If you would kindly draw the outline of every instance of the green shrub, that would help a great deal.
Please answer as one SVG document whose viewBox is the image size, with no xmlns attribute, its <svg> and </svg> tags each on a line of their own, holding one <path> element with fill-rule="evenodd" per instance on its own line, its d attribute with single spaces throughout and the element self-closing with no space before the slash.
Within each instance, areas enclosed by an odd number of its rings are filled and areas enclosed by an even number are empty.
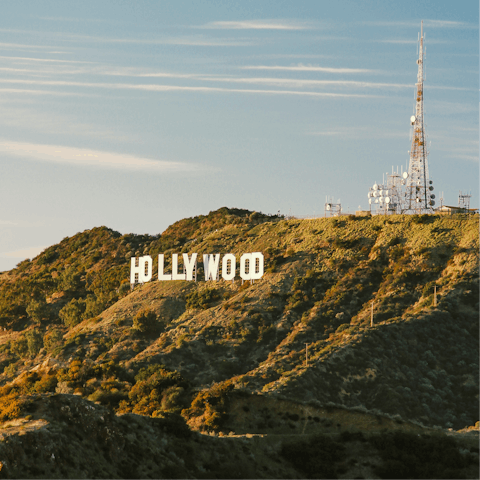
<svg viewBox="0 0 480 480">
<path fill-rule="evenodd" d="M 5 395 L 0 395 L 0 421 L 3 422 L 7 420 L 15 419 L 20 416 L 22 408 L 22 402 L 19 397 L 18 393 L 11 392 Z"/>
<path fill-rule="evenodd" d="M 5 367 L 3 373 L 8 376 L 11 377 L 13 377 L 16 373 L 17 367 L 15 363 L 11 363 Z"/>
<path fill-rule="evenodd" d="M 186 305 L 188 309 L 207 309 L 216 301 L 220 300 L 220 293 L 216 288 L 208 289 L 196 290 L 192 292 L 186 296 Z"/>
<path fill-rule="evenodd" d="M 141 369 L 135 377 L 136 384 L 130 389 L 128 396 L 128 401 L 120 402 L 120 410 L 123 412 L 132 411 L 135 413 L 145 415 L 152 415 L 156 412 L 179 412 L 188 405 L 188 382 L 181 376 L 179 372 L 167 370 L 163 365 L 150 365 L 149 367 Z"/>
<path fill-rule="evenodd" d="M 55 392 L 56 387 L 58 383 L 57 378 L 53 375 L 45 375 L 33 385 L 33 392 L 38 393 Z"/>
<path fill-rule="evenodd" d="M 227 407 L 231 393 L 234 389 L 234 384 L 231 380 L 223 383 L 216 384 L 209 389 L 199 392 L 192 402 L 190 408 L 182 411 L 182 415 L 188 418 L 202 416 L 203 423 L 207 430 L 217 430 L 221 429 L 223 424 L 227 417 Z"/>
<path fill-rule="evenodd" d="M 85 310 L 85 302 L 81 299 L 73 299 L 59 311 L 59 315 L 62 320 L 67 327 L 74 327 L 82 321 L 82 316 Z"/>
<path fill-rule="evenodd" d="M 83 286 L 83 284 L 81 280 L 81 276 L 73 266 L 63 272 L 60 278 L 60 285 L 59 285 L 62 290 L 71 291 L 75 291 Z"/>
<path fill-rule="evenodd" d="M 98 315 L 107 307 L 108 301 L 103 297 L 98 298 L 94 295 L 88 295 L 85 301 L 85 308 L 81 318 L 87 319 L 95 317 Z"/>
<path fill-rule="evenodd" d="M 11 346 L 11 351 L 19 357 L 21 358 L 25 358 L 28 354 L 28 342 L 25 336 L 20 336 L 18 340 L 14 341 L 12 341 Z"/>
<path fill-rule="evenodd" d="M 133 329 L 137 330 L 142 333 L 154 333 L 159 330 L 160 324 L 157 320 L 157 315 L 152 311 L 148 309 L 141 309 L 135 316 L 133 320 Z"/>
<path fill-rule="evenodd" d="M 36 323 L 39 324 L 43 321 L 47 321 L 50 317 L 50 314 L 48 306 L 45 301 L 37 300 L 33 299 L 26 308 L 26 312 L 31 319 Z"/>
<path fill-rule="evenodd" d="M 63 342 L 63 336 L 61 331 L 57 328 L 56 328 L 49 331 L 45 335 L 43 341 L 45 349 L 46 347 L 47 352 L 51 353 L 56 347 L 60 346 Z"/>
<path fill-rule="evenodd" d="M 345 331 L 346 330 L 350 328 L 350 324 L 348 323 L 340 325 L 336 330 L 336 333 L 340 333 Z"/>
<path fill-rule="evenodd" d="M 25 337 L 27 341 L 27 346 L 28 352 L 30 356 L 35 357 L 43 346 L 43 338 L 41 334 L 38 330 L 34 329 L 35 330 L 30 330 L 25 333 Z"/>
</svg>

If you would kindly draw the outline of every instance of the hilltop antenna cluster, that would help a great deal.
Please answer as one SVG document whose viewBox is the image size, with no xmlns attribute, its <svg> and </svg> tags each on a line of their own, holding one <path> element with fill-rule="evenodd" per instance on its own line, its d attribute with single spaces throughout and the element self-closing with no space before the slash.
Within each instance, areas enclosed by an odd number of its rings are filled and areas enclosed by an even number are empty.
<svg viewBox="0 0 480 480">
<path fill-rule="evenodd" d="M 435 204 L 433 181 L 429 178 L 427 145 L 425 129 L 424 112 L 424 60 L 425 56 L 423 26 L 422 20 L 418 48 L 418 57 L 417 61 L 418 67 L 416 90 L 415 115 L 411 115 L 410 122 L 413 129 L 408 171 L 402 171 L 399 175 L 397 166 L 397 172 L 387 173 L 387 181 L 379 185 L 375 183 L 369 190 L 368 195 L 370 207 L 377 207 L 381 213 L 431 213 Z"/>
<path fill-rule="evenodd" d="M 341 215 L 341 209 L 342 211 L 340 200 L 339 198 L 336 204 L 333 197 L 328 197 L 327 195 L 326 199 L 325 208 L 325 218 L 328 215 L 334 217 L 332 216 L 337 216 Z"/>
<path fill-rule="evenodd" d="M 382 184 L 378 184 L 376 183 L 369 189 L 368 196 L 370 208 L 377 207 L 382 214 L 402 213 L 403 195 L 402 185 L 405 185 L 405 176 L 406 172 L 403 172 L 403 166 L 400 174 L 398 171 L 398 166 L 396 173 L 392 165 L 392 173 L 386 173 L 387 179 L 385 183 L 385 176 Z"/>
</svg>

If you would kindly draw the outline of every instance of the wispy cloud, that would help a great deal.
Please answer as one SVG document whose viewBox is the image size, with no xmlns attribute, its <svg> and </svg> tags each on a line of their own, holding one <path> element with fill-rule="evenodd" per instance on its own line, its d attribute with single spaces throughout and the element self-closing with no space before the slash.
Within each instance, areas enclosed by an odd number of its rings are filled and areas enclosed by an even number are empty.
<svg viewBox="0 0 480 480">
<path fill-rule="evenodd" d="M 47 21 L 62 22 L 77 22 L 86 23 L 84 22 L 93 23 L 119 23 L 109 19 L 103 19 L 81 18 L 66 17 L 44 16 L 39 16 L 38 19 Z"/>
<path fill-rule="evenodd" d="M 458 126 L 452 125 L 451 128 L 458 131 L 467 132 L 475 132 L 477 135 L 479 131 L 478 125 L 477 127 L 468 127 Z M 478 144 L 478 139 L 477 142 Z"/>
<path fill-rule="evenodd" d="M 277 54 L 269 53 L 265 53 L 263 54 L 257 54 L 249 55 L 245 58 L 298 58 L 296 59 L 305 58 L 337 58 L 334 54 L 305 54 L 301 53 L 291 54 L 281 53 Z"/>
<path fill-rule="evenodd" d="M 384 129 L 378 130 L 373 130 L 369 127 L 364 127 L 360 126 L 358 127 L 341 127 L 333 130 L 328 128 L 311 132 L 307 132 L 306 135 L 325 137 L 332 137 L 336 139 L 343 138 L 354 139 L 385 138 L 408 138 L 408 131 L 403 132 L 393 131 L 389 131 Z"/>
<path fill-rule="evenodd" d="M 199 86 L 195 87 L 171 85 L 123 85 L 119 87 L 130 88 L 140 90 L 145 90 L 162 92 L 171 91 L 192 91 L 209 93 L 210 92 L 238 93 L 249 94 L 283 95 L 318 97 L 341 98 L 351 98 L 374 97 L 375 95 L 360 94 L 340 93 L 318 92 L 305 91 L 283 90 L 248 89 L 213 87 L 209 87 Z"/>
<path fill-rule="evenodd" d="M 312 25 L 306 22 L 301 22 L 287 19 L 283 20 L 279 19 L 274 20 L 270 19 L 265 19 L 263 20 L 226 21 L 217 21 L 208 23 L 196 28 L 215 29 L 244 30 L 307 30 L 313 28 Z"/>
<path fill-rule="evenodd" d="M 54 163 L 92 168 L 101 168 L 132 171 L 143 171 L 153 173 L 182 172 L 199 170 L 198 166 L 194 164 L 176 162 L 161 160 L 156 160 L 130 155 L 117 153 L 54 145 L 48 145 L 0 140 L 0 151 L 5 155 L 12 155 L 29 160 Z"/>
<path fill-rule="evenodd" d="M 424 20 L 424 28 L 469 28 L 478 29 L 478 25 L 471 23 L 457 21 L 443 20 L 430 20 L 426 19 L 428 20 Z M 421 20 L 416 21 L 368 21 L 360 22 L 364 25 L 378 26 L 387 27 L 399 27 L 416 28 L 420 29 L 421 24 Z"/>
<path fill-rule="evenodd" d="M 0 28 L 0 32 L 30 35 L 35 35 L 43 37 L 48 37 L 65 42 L 88 42 L 93 43 L 145 45 L 168 45 L 217 47 L 250 46 L 256 45 L 255 41 L 251 39 L 233 38 L 214 38 L 201 35 L 179 36 L 168 36 L 153 38 L 109 37 L 93 35 L 86 35 L 57 32 L 34 31 L 11 29 Z"/>
<path fill-rule="evenodd" d="M 136 69 L 126 69 L 115 67 L 95 67 L 71 71 L 59 69 L 50 70 L 51 73 L 86 73 L 109 76 L 124 76 L 129 77 L 189 80 L 199 82 L 259 85 L 286 88 L 324 88 L 330 86 L 336 87 L 351 88 L 385 89 L 414 88 L 413 84 L 359 81 L 355 80 L 325 80 L 264 77 L 254 77 L 222 76 L 211 74 L 189 74 L 166 72 L 147 72 Z M 253 90 L 247 90 L 199 85 L 174 85 L 121 83 L 93 82 L 66 80 L 53 80 L 40 78 L 28 79 L 20 79 L 9 78 L 0 79 L 0 83 L 11 83 L 34 86 L 94 88 L 116 90 L 121 89 L 151 91 L 182 91 L 227 92 L 293 94 L 298 95 L 304 93 L 312 96 L 313 92 L 300 92 Z M 429 87 L 434 89 L 469 90 L 462 87 L 444 86 L 439 85 Z M 281 67 L 279 69 L 295 69 L 303 70 L 303 66 Z M 328 69 L 338 72 L 345 70 L 356 70 L 358 69 Z M 260 66 L 261 69 L 271 70 L 270 67 Z M 257 69 L 257 67 L 244 67 L 248 69 Z M 319 92 L 318 96 L 327 95 Z M 311 67 L 315 69 L 324 67 Z"/>
<path fill-rule="evenodd" d="M 33 131 L 42 134 L 53 134 L 57 136 L 72 136 L 85 139 L 99 138 L 103 140 L 109 139 L 123 143 L 128 142 L 132 143 L 142 141 L 139 137 L 131 133 L 125 131 L 121 132 L 118 128 L 112 128 L 102 124 L 96 123 L 82 122 L 74 112 L 52 112 L 42 108 L 42 103 L 35 105 L 36 102 L 29 97 L 22 107 L 18 102 L 5 102 L 2 106 L 2 114 L 0 117 L 0 128 L 16 129 L 17 132 L 24 132 Z M 22 99 L 26 95 L 22 93 Z"/>
<path fill-rule="evenodd" d="M 28 57 L 3 56 L 0 56 L 1 59 L 12 60 L 22 61 L 29 62 L 34 62 L 57 63 L 63 63 L 84 64 L 95 64 L 98 62 L 84 61 L 74 60 L 52 59 L 47 59 Z"/>
<path fill-rule="evenodd" d="M 410 40 L 402 39 L 386 39 L 382 40 L 378 40 L 383 43 L 402 44 L 416 44 L 418 43 L 417 40 L 409 39 Z"/>
<path fill-rule="evenodd" d="M 455 155 L 451 155 L 449 158 L 459 159 L 464 160 L 470 161 L 478 163 L 479 161 L 479 155 L 466 155 L 459 154 Z"/>
<path fill-rule="evenodd" d="M 477 29 L 479 28 L 478 24 L 457 21 L 443 20 L 428 20 L 428 19 L 424 21 L 424 27 L 435 28 L 470 28 Z"/>
<path fill-rule="evenodd" d="M 81 97 L 98 97 L 98 94 L 93 94 L 73 92 L 63 92 L 52 90 L 23 89 L 9 88 L 0 88 L 0 93 L 8 93 L 24 95 L 40 95 L 55 96 L 64 97 L 68 96 Z"/>
<path fill-rule="evenodd" d="M 41 246 L 39 247 L 30 247 L 23 249 L 7 252 L 0 253 L 0 256 L 4 258 L 32 258 L 36 256 L 42 252 L 47 246 Z"/>
<path fill-rule="evenodd" d="M 382 43 L 399 44 L 417 44 L 418 42 L 417 40 L 411 39 L 385 39 L 384 40 L 380 40 L 378 41 Z M 434 44 L 445 44 L 449 43 L 449 42 L 445 40 L 433 39 L 429 39 L 428 42 L 429 45 Z"/>
<path fill-rule="evenodd" d="M 348 68 L 340 67 L 342 68 L 332 67 L 322 67 L 313 65 L 309 65 L 297 64 L 299 65 L 287 66 L 267 66 L 263 65 L 255 66 L 248 66 L 240 67 L 241 69 L 250 70 L 268 70 L 291 71 L 321 72 L 336 73 L 370 73 L 374 71 L 369 69 Z"/>
<path fill-rule="evenodd" d="M 45 80 L 9 80 L 1 79 L 0 83 L 16 83 L 49 86 L 65 87 L 72 86 L 90 88 L 98 88 L 115 90 L 122 89 L 157 92 L 178 92 L 183 91 L 211 93 L 215 92 L 252 94 L 285 95 L 338 98 L 373 97 L 376 95 L 344 93 L 316 92 L 307 91 L 285 90 L 247 89 L 201 86 L 191 86 L 169 85 L 113 83 L 100 83 Z M 374 86 L 366 82 L 338 81 L 319 81 L 283 79 L 272 79 L 228 78 L 219 77 L 209 80 L 237 83 L 252 83 L 267 84 L 279 86 L 303 86 L 316 84 L 344 85 L 367 87 Z M 373 84 L 377 87 L 383 85 L 387 87 L 412 87 L 411 85 L 379 84 Z"/>
<path fill-rule="evenodd" d="M 322 80 L 300 79 L 280 78 L 268 77 L 264 78 L 260 77 L 211 77 L 204 80 L 216 82 L 241 83 L 256 84 L 269 85 L 271 86 L 312 88 L 316 87 L 335 86 L 359 88 L 413 88 L 412 84 L 406 84 L 384 83 L 346 80 Z"/>
<path fill-rule="evenodd" d="M 473 88 L 461 87 L 432 85 L 428 85 L 427 89 L 433 89 L 448 90 L 452 90 L 471 91 L 477 91 L 477 89 Z"/>
<path fill-rule="evenodd" d="M 13 50 L 32 51 L 36 52 L 44 50 L 47 51 L 44 53 L 55 54 L 64 54 L 70 52 L 62 51 L 50 51 L 58 47 L 51 46 L 39 45 L 24 44 L 8 43 L 0 42 L 0 48 L 4 49 Z"/>
</svg>

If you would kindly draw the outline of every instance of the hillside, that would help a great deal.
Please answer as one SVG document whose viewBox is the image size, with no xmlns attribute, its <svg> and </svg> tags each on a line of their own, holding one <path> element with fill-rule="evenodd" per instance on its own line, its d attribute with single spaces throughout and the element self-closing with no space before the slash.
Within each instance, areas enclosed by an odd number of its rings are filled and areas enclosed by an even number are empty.
<svg viewBox="0 0 480 480">
<path fill-rule="evenodd" d="M 450 432 L 478 424 L 479 293 L 478 276 L 478 216 L 406 216 L 344 217 L 309 220 L 288 220 L 245 210 L 223 208 L 208 215 L 178 221 L 159 236 L 121 234 L 101 226 L 64 240 L 8 272 L 0 273 L 0 382 L 0 419 L 6 423 L 22 421 L 30 436 L 40 434 L 31 406 L 55 401 L 93 402 L 112 413 L 115 422 L 131 420 L 133 414 L 179 422 L 186 421 L 192 430 L 227 435 L 265 435 L 270 438 L 295 434 L 333 436 L 339 443 L 353 429 L 372 435 L 401 427 L 402 432 Z M 166 270 L 170 270 L 171 253 L 232 253 L 236 255 L 258 251 L 266 255 L 265 275 L 254 283 L 204 281 L 200 263 L 197 281 L 151 282 L 129 289 L 130 256 L 150 255 L 156 260 L 159 253 L 165 253 Z M 244 476 L 305 476 L 305 472 L 287 461 L 278 467 L 266 463 L 263 473 L 246 472 Z M 202 476 L 193 467 L 177 474 L 192 477 Z M 379 469 L 351 475 L 387 475 Z M 339 459 L 335 475 L 347 474 Z M 478 454 L 477 447 L 463 446 L 463 450 Z M 146 476 L 170 475 L 154 470 Z M 118 475 L 88 472 L 86 476 Z M 437 306 L 432 296 L 437 285 Z"/>
</svg>

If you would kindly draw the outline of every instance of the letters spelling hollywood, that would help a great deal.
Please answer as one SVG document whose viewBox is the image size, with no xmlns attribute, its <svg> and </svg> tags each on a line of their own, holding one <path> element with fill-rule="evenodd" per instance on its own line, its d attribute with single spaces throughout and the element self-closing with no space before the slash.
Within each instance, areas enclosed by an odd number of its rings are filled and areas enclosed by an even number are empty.
<svg viewBox="0 0 480 480">
<path fill-rule="evenodd" d="M 219 279 L 220 265 L 221 262 L 221 276 L 225 281 L 234 280 L 236 273 L 236 257 L 232 254 L 225 254 L 220 262 L 221 254 L 203 254 L 203 261 L 205 277 L 206 281 Z M 197 252 L 190 255 L 183 253 L 183 273 L 178 273 L 178 254 L 172 254 L 172 273 L 168 274 L 164 273 L 164 254 L 158 254 L 158 281 L 185 280 L 189 281 L 196 280 Z M 240 259 L 240 277 L 244 280 L 256 280 L 261 278 L 264 273 L 264 257 L 262 253 L 258 252 L 243 254 Z M 131 284 L 148 282 L 152 279 L 153 271 L 153 262 L 151 256 L 148 255 L 137 258 L 131 257 L 130 280 Z"/>
</svg>

